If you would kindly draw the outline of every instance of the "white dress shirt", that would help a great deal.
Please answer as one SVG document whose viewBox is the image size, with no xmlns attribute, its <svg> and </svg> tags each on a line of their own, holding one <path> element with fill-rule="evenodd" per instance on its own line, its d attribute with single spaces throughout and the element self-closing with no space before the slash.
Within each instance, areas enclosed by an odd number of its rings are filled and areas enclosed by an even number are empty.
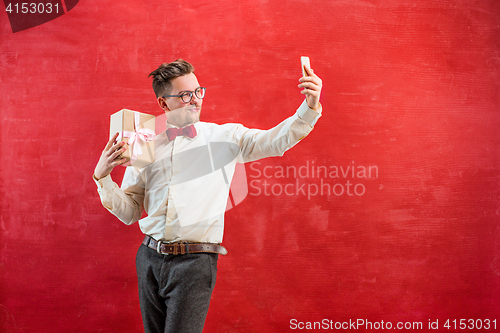
<svg viewBox="0 0 500 333">
<path fill-rule="evenodd" d="M 250 129 L 238 124 L 231 123 L 222 125 L 197 121 L 194 125 L 198 134 L 193 138 L 178 136 L 172 141 L 168 140 L 165 131 L 155 137 L 155 162 L 141 169 L 127 166 L 121 188 L 108 176 L 96 181 L 102 205 L 128 226 L 138 220 L 142 232 L 156 239 L 171 242 L 183 241 L 194 242 L 221 243 L 223 238 L 224 216 L 229 193 L 229 188 L 238 162 L 248 162 L 271 156 L 281 156 L 309 133 L 321 115 L 321 106 L 317 111 L 310 109 L 304 101 L 295 114 L 269 130 Z M 148 215 L 141 219 L 144 209 Z"/>
</svg>

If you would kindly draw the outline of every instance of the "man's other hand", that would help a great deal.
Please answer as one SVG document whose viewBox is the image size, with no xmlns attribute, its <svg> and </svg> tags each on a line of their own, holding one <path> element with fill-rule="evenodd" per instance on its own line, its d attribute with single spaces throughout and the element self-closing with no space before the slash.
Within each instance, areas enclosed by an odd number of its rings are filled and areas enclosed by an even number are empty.
<svg viewBox="0 0 500 333">
<path fill-rule="evenodd" d="M 121 141 L 115 144 L 115 140 L 118 138 L 118 133 L 116 133 L 107 144 L 103 151 L 94 171 L 94 177 L 98 180 L 103 178 L 110 174 L 114 167 L 122 164 L 126 162 L 126 158 L 117 158 L 126 150 L 125 143 Z"/>
</svg>

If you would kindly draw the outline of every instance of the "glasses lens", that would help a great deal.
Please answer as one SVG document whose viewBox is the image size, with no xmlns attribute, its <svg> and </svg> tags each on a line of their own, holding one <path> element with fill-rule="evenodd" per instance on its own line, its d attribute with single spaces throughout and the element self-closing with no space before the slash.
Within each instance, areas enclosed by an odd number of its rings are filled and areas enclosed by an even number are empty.
<svg viewBox="0 0 500 333">
<path fill-rule="evenodd" d="M 205 97 L 206 88 L 202 87 L 200 87 L 195 90 L 195 94 L 197 98 L 202 99 Z"/>
<path fill-rule="evenodd" d="M 192 98 L 192 94 L 194 94 L 190 91 L 187 91 L 181 94 L 181 98 L 184 103 L 188 103 L 190 102 Z"/>
</svg>

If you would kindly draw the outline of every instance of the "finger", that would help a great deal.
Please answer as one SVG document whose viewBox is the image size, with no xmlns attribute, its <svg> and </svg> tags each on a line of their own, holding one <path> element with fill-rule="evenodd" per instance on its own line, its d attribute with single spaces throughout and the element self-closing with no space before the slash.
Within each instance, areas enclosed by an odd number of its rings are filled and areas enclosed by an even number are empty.
<svg viewBox="0 0 500 333">
<path fill-rule="evenodd" d="M 108 165 L 108 168 L 112 169 L 117 166 L 123 164 L 128 161 L 127 158 L 117 158 Z"/>
<path fill-rule="evenodd" d="M 108 155 L 114 151 L 114 150 L 118 148 L 118 146 L 116 146 L 120 143 L 116 143 L 116 136 L 114 136 L 107 144 L 104 150 L 103 149 L 103 153 L 108 153 Z"/>
<path fill-rule="evenodd" d="M 306 77 L 313 77 L 320 78 L 315 74 L 313 69 L 309 67 L 309 68 L 304 66 L 304 68 L 306 72 Z"/>
<path fill-rule="evenodd" d="M 310 76 L 308 77 L 303 77 L 299 79 L 299 82 L 312 82 L 320 86 L 322 85 L 322 81 L 319 77 L 315 76 L 316 77 Z"/>
<path fill-rule="evenodd" d="M 105 150 L 109 150 L 117 138 L 119 134 L 118 132 L 110 139 L 105 148 Z"/>
<path fill-rule="evenodd" d="M 118 150 L 124 146 L 125 146 L 126 143 L 124 141 L 120 141 L 112 146 L 111 147 L 108 151 L 106 151 L 105 155 L 109 157 L 110 156 Z"/>
<path fill-rule="evenodd" d="M 321 84 L 318 84 L 314 82 L 303 82 L 297 86 L 300 88 L 303 88 L 315 90 L 321 90 L 322 87 Z"/>
<path fill-rule="evenodd" d="M 122 158 L 122 156 L 121 156 L 126 149 L 120 149 L 115 151 L 104 159 L 104 164 L 108 166 L 108 167 L 119 158 Z"/>
<path fill-rule="evenodd" d="M 301 94 L 303 94 L 307 96 L 316 97 L 317 97 L 321 94 L 319 92 L 305 89 L 301 91 L 300 90 Z"/>
<path fill-rule="evenodd" d="M 312 82 L 303 82 L 297 86 L 300 88 L 304 88 L 309 90 L 320 91 L 322 87 Z"/>
<path fill-rule="evenodd" d="M 117 160 L 110 164 L 110 168 L 111 167 L 115 168 L 114 167 L 125 163 L 127 160 L 126 158 L 122 158 L 122 159 Z"/>
<path fill-rule="evenodd" d="M 108 159 L 112 161 L 113 161 L 124 152 L 126 151 L 127 147 L 123 146 L 125 147 L 120 148 L 122 149 L 117 149 L 114 153 L 110 155 Z"/>
<path fill-rule="evenodd" d="M 321 80 L 315 73 L 313 69 L 310 69 L 310 75 L 308 76 L 316 78 Z"/>
<path fill-rule="evenodd" d="M 307 89 L 302 89 L 304 90 L 299 91 L 303 94 L 307 96 L 319 97 L 320 95 L 320 91 L 318 91 Z"/>
<path fill-rule="evenodd" d="M 298 81 L 302 83 L 311 83 L 319 87 L 320 90 L 323 85 L 323 83 L 320 78 L 316 78 L 311 76 L 309 76 L 305 78 L 302 78 Z"/>
</svg>

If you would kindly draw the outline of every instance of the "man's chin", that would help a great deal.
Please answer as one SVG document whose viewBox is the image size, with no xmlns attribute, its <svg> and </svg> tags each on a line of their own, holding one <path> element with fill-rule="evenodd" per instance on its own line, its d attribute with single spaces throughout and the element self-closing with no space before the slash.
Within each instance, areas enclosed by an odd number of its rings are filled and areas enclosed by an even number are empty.
<svg viewBox="0 0 500 333">
<path fill-rule="evenodd" d="M 200 112 L 196 113 L 194 117 L 191 118 L 192 122 L 191 120 L 190 124 L 198 122 L 199 120 L 200 122 L 200 113 L 198 113 Z M 188 125 L 189 125 L 189 124 L 185 124 Z"/>
<path fill-rule="evenodd" d="M 201 111 L 201 106 L 199 107 L 191 108 L 187 110 L 188 114 L 188 119 L 190 119 L 192 124 L 193 123 L 200 121 Z"/>
<path fill-rule="evenodd" d="M 195 123 L 199 121 L 201 112 L 201 107 L 197 107 L 195 108 L 184 108 L 171 111 L 166 113 L 167 121 L 171 124 L 178 127 L 183 127 L 187 125 Z"/>
</svg>

